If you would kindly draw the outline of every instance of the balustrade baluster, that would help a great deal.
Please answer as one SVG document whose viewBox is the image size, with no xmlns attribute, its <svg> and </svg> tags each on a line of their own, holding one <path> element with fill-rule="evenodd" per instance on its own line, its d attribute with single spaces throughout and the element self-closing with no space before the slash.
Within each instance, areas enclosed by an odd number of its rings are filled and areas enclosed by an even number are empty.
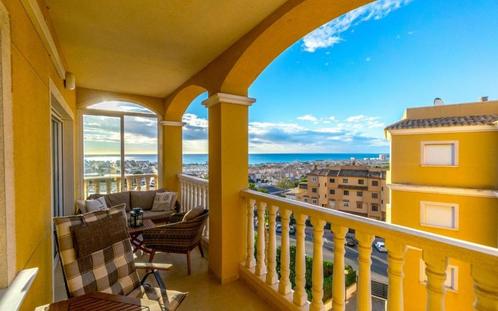
<svg viewBox="0 0 498 311">
<path fill-rule="evenodd" d="M 185 212 L 189 210 L 189 183 L 187 182 L 185 182 Z"/>
<path fill-rule="evenodd" d="M 446 291 L 445 286 L 447 263 L 447 258 L 442 254 L 437 253 L 432 251 L 423 251 L 423 259 L 425 263 L 425 270 L 427 278 L 427 283 L 426 287 L 427 291 L 427 310 L 434 311 L 443 311 L 445 308 L 444 303 L 445 293 Z"/>
<path fill-rule="evenodd" d="M 256 268 L 256 272 L 255 270 L 256 275 L 261 276 L 266 273 L 265 256 L 265 211 L 267 204 L 264 202 L 259 202 L 257 209 L 258 226 L 257 237 L 257 253 Z"/>
<path fill-rule="evenodd" d="M 267 254 L 267 262 L 268 268 L 267 266 L 266 284 L 272 285 L 277 283 L 276 262 L 276 217 L 277 207 L 272 205 L 268 208 L 269 212 L 269 238 Z"/>
<path fill-rule="evenodd" d="M 96 194 L 100 194 L 100 180 L 96 180 L 95 184 L 96 186 L 95 185 L 96 190 L 95 192 Z"/>
<path fill-rule="evenodd" d="M 290 210 L 284 209 L 280 209 L 279 214 L 280 214 L 281 226 L 282 230 L 281 235 L 281 242 L 280 265 L 280 273 L 281 275 L 279 285 L 279 291 L 282 295 L 286 295 L 290 293 L 291 289 L 291 285 L 289 277 L 290 275 L 290 253 L 289 232 L 289 228 Z"/>
<path fill-rule="evenodd" d="M 473 279 L 474 285 L 474 291 L 475 295 L 474 308 L 477 311 L 498 311 L 498 288 L 497 267 L 488 267 L 479 263 L 480 264 L 473 264 L 471 267 L 471 274 Z"/>
<path fill-rule="evenodd" d="M 131 191 L 132 189 L 132 178 L 128 176 L 124 178 L 126 179 L 126 189 L 127 191 Z"/>
<path fill-rule="evenodd" d="M 136 185 L 136 189 L 137 191 L 141 191 L 142 189 L 142 177 L 140 176 L 141 177 L 136 177 L 135 179 Z"/>
<path fill-rule="evenodd" d="M 111 179 L 107 179 L 105 180 L 106 188 L 106 194 L 108 194 L 112 192 L 112 183 L 111 185 L 112 180 Z"/>
<path fill-rule="evenodd" d="M 145 186 L 147 191 L 149 191 L 150 190 L 151 176 L 147 176 L 145 177 L 145 181 L 146 185 Z"/>
<path fill-rule="evenodd" d="M 188 205 L 188 210 L 191 210 L 193 207 L 193 185 L 190 183 L 188 183 L 188 202 L 187 207 Z"/>
<path fill-rule="evenodd" d="M 250 199 L 247 206 L 247 238 L 246 261 L 245 266 L 249 269 L 255 267 L 254 248 L 254 211 L 256 200 Z"/>
<path fill-rule="evenodd" d="M 185 210 L 186 199 L 185 198 L 185 181 L 180 179 L 180 196 L 181 208 L 181 212 L 184 212 Z"/>
<path fill-rule="evenodd" d="M 204 186 L 200 186 L 200 204 L 204 207 L 202 208 L 206 208 L 205 199 L 205 188 Z"/>
<path fill-rule="evenodd" d="M 316 311 L 324 310 L 323 297 L 323 237 L 325 221 L 321 219 L 316 217 L 312 217 L 311 220 L 313 227 L 313 251 L 312 274 L 312 292 L 313 296 L 312 301 L 310 306 L 310 310 Z"/>
<path fill-rule="evenodd" d="M 334 235 L 334 254 L 333 277 L 333 311 L 345 311 L 345 265 L 344 261 L 345 249 L 344 245 L 345 241 L 345 236 L 347 232 L 347 228 L 337 225 L 332 225 L 332 231 Z"/>
<path fill-rule="evenodd" d="M 307 300 L 307 297 L 305 289 L 305 222 L 307 217 L 302 214 L 295 214 L 296 226 L 296 248 L 295 271 L 296 274 L 295 279 L 295 284 L 293 300 L 294 304 L 299 306 L 303 306 Z"/>
<path fill-rule="evenodd" d="M 371 298 L 371 261 L 372 243 L 374 239 L 373 235 L 361 232 L 357 232 L 356 237 L 358 241 L 358 247 L 359 253 L 358 262 L 359 268 L 358 291 L 358 306 L 357 310 L 362 311 L 369 311 L 372 309 Z"/>
<path fill-rule="evenodd" d="M 402 311 L 404 308 L 404 304 L 403 279 L 404 275 L 403 270 L 404 259 L 406 248 L 406 246 L 400 242 L 389 239 L 385 241 L 385 245 L 388 250 L 388 272 L 389 284 L 387 306 L 387 311 Z"/>
</svg>

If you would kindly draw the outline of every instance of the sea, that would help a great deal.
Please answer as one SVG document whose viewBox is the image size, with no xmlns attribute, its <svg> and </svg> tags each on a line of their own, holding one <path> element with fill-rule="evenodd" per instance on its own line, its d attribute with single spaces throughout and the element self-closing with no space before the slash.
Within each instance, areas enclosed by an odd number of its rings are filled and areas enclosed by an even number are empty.
<svg viewBox="0 0 498 311">
<path fill-rule="evenodd" d="M 332 161 L 349 160 L 353 158 L 358 160 L 369 159 L 378 159 L 381 154 L 377 153 L 269 153 L 267 154 L 249 154 L 249 164 L 254 165 L 268 163 L 282 163 L 320 161 Z M 183 154 L 183 164 L 206 164 L 208 160 L 208 154 Z M 157 162 L 157 155 L 143 154 L 132 154 L 126 156 L 125 160 Z M 115 161 L 119 160 L 119 155 L 91 155 L 85 156 L 85 160 L 104 161 Z M 384 154 L 387 160 L 389 158 L 388 154 Z"/>
</svg>

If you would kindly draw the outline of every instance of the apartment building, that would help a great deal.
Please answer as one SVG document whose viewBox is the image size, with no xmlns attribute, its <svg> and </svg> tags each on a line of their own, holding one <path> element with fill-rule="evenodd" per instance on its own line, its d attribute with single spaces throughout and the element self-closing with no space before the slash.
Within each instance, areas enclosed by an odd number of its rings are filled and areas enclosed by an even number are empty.
<svg viewBox="0 0 498 311">
<path fill-rule="evenodd" d="M 386 128 L 386 134 L 391 142 L 391 180 L 387 182 L 391 192 L 391 214 L 392 223 L 493 247 L 498 246 L 498 101 L 485 101 L 483 102 L 413 108 L 407 109 L 402 120 Z M 445 302 L 447 310 L 471 310 L 473 301 L 471 273 L 478 274 L 477 270 L 471 270 L 469 265 L 451 258 L 447 260 L 430 252 L 409 248 L 405 260 L 405 272 L 404 287 L 411 294 L 405 297 L 406 310 L 422 310 L 426 303 L 426 275 L 433 273 L 446 274 L 444 281 L 444 288 L 446 292 Z M 432 257 L 433 264 L 427 271 L 424 262 Z"/>
<path fill-rule="evenodd" d="M 354 214 L 381 220 L 385 220 L 386 212 L 386 205 L 389 199 L 386 184 L 386 171 L 378 168 L 372 168 L 365 166 L 360 166 L 353 165 L 349 166 L 336 166 L 325 169 L 315 169 L 307 175 L 307 183 L 302 183 L 299 187 L 300 191 L 296 195 L 296 199 L 302 201 Z"/>
</svg>

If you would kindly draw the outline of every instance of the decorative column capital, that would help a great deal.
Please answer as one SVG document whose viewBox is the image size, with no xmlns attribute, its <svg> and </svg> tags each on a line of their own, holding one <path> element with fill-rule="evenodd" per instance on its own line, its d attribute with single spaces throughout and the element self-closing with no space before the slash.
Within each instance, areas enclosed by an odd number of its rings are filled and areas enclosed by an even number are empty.
<svg viewBox="0 0 498 311">
<path fill-rule="evenodd" d="M 219 102 L 225 103 L 241 105 L 246 106 L 251 106 L 256 100 L 256 99 L 245 96 L 223 93 L 217 93 L 213 95 L 212 95 L 207 99 L 203 101 L 203 105 L 207 108 L 208 108 L 215 105 L 221 103 Z"/>
<path fill-rule="evenodd" d="M 172 121 L 164 120 L 159 123 L 163 126 L 172 126 L 181 127 L 185 125 L 186 124 L 185 122 L 177 121 Z"/>
</svg>

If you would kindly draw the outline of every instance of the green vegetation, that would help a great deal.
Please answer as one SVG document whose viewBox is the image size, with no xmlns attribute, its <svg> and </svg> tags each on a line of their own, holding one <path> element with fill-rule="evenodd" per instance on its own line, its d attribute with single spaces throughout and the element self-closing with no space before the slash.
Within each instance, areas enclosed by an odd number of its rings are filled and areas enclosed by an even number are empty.
<svg viewBox="0 0 498 311">
<path fill-rule="evenodd" d="M 323 301 L 326 301 L 332 298 L 332 290 L 333 268 L 333 263 L 330 261 L 323 261 L 323 269 L 324 279 L 323 286 L 324 294 Z M 313 299 L 312 298 L 312 257 L 305 256 L 305 263 L 306 267 L 305 280 L 306 278 L 305 288 L 309 300 Z M 291 245 L 290 250 L 290 280 L 293 290 L 295 286 L 295 269 L 296 247 Z M 345 270 L 347 271 L 345 278 L 345 283 L 346 287 L 348 287 L 356 282 L 356 272 L 351 266 L 347 265 Z M 276 269 L 280 279 L 280 252 L 281 254 L 280 247 L 277 250 L 277 254 Z"/>
<path fill-rule="evenodd" d="M 298 180 L 292 181 L 288 178 L 285 178 L 279 181 L 276 185 L 278 187 L 284 189 L 289 189 L 293 188 L 298 187 L 299 184 L 303 182 L 307 182 L 307 180 L 306 176 L 303 176 L 302 178 Z"/>
<path fill-rule="evenodd" d="M 250 182 L 249 185 L 249 189 L 260 192 L 264 193 L 268 193 L 268 190 L 263 188 L 257 187 L 255 183 Z"/>
</svg>

